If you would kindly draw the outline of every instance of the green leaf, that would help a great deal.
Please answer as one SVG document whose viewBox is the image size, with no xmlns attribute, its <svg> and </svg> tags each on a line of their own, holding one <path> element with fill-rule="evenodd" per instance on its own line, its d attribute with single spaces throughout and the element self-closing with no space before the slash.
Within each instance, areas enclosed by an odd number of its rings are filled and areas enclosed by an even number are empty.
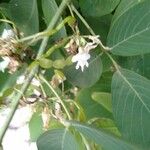
<svg viewBox="0 0 150 150">
<path fill-rule="evenodd" d="M 3 16 L 8 17 L 8 3 L 4 2 L 5 3 L 0 3 L 0 6 L 1 16 L 5 17 Z"/>
<path fill-rule="evenodd" d="M 97 128 L 101 128 L 105 130 L 106 131 L 110 131 L 108 132 L 112 133 L 117 136 L 121 137 L 121 135 L 117 127 L 116 126 L 116 125 L 113 120 L 106 118 L 97 118 L 93 120 L 92 120 L 91 124 L 97 127 Z"/>
<path fill-rule="evenodd" d="M 97 17 L 99 17 L 110 13 L 115 9 L 118 4 L 119 4 L 120 0 L 86 0 L 86 3 L 85 0 L 79 0 L 79 4 L 81 8 L 82 13 L 86 16 Z"/>
<path fill-rule="evenodd" d="M 139 74 L 150 79 L 150 60 L 149 62 L 150 58 L 150 54 L 147 54 L 140 56 L 124 57 L 119 57 L 117 60 L 119 65 L 123 67 L 121 68 L 124 68 L 134 71 Z"/>
<path fill-rule="evenodd" d="M 87 89 L 84 89 L 79 92 L 77 96 L 76 100 L 78 100 L 80 104 L 83 108 L 85 115 L 87 119 L 90 119 L 94 117 L 105 117 L 112 118 L 112 114 L 103 107 L 97 102 L 92 100 L 91 96 L 93 89 L 91 88 Z"/>
<path fill-rule="evenodd" d="M 13 74 L 11 74 L 6 71 L 4 73 L 0 72 L 0 96 L 2 96 L 5 91 L 10 88 L 13 88 L 15 86 L 16 82 L 17 79 L 19 75 L 20 75 L 24 72 L 25 66 L 22 66 L 22 69 L 21 69 L 17 71 Z"/>
<path fill-rule="evenodd" d="M 23 32 L 25 36 L 28 35 L 30 35 L 38 32 L 39 30 L 39 21 L 38 16 L 37 1 L 35 0 L 11 0 L 9 4 L 9 15 L 11 20 L 16 24 L 19 29 L 19 30 Z"/>
<path fill-rule="evenodd" d="M 65 127 L 61 124 L 63 123 L 59 123 L 61 122 L 55 119 L 53 119 L 51 118 L 49 123 L 49 127 L 47 128 L 52 129 L 63 128 Z"/>
<path fill-rule="evenodd" d="M 46 132 L 38 138 L 37 143 L 38 150 L 79 150 L 78 144 L 76 140 L 70 132 L 66 129 L 53 129 L 55 130 L 51 130 Z"/>
<path fill-rule="evenodd" d="M 139 66 L 141 74 L 149 79 L 150 79 L 150 60 L 149 62 L 150 58 L 150 54 L 146 55 L 142 55 L 141 57 L 141 60 L 139 64 Z M 141 66 L 141 67 L 140 68 L 140 66 Z"/>
<path fill-rule="evenodd" d="M 108 41 L 107 46 L 108 46 L 112 49 L 111 52 L 116 55 L 127 56 L 139 55 L 141 54 L 150 53 L 150 14 L 149 12 L 150 2 L 149 0 L 145 0 L 147 1 L 142 2 L 137 5 L 135 5 L 128 10 L 121 16 L 115 22 L 111 28 L 108 37 Z"/>
<path fill-rule="evenodd" d="M 145 0 L 121 0 L 121 1 L 115 12 L 112 22 L 112 26 L 114 26 L 114 23 L 121 17 L 130 9 L 136 5 L 142 2 L 143 1 Z"/>
<path fill-rule="evenodd" d="M 73 85 L 78 86 L 84 88 L 90 87 L 91 86 L 95 84 L 99 79 L 101 75 L 102 71 L 102 64 L 101 60 L 100 55 L 95 55 L 95 56 L 93 55 L 90 59 L 89 63 L 89 67 L 87 69 L 85 66 L 83 73 L 80 68 L 77 71 L 75 68 L 75 64 L 74 64 L 70 66 L 65 68 L 64 73 L 68 81 L 72 83 Z"/>
<path fill-rule="evenodd" d="M 48 25 L 57 11 L 58 7 L 56 2 L 54 1 L 56 0 L 42 0 L 42 7 L 45 20 L 46 24 Z M 61 38 L 66 36 L 66 31 L 64 26 L 56 35 L 55 38 Z M 60 21 L 59 19 L 58 24 L 62 21 L 62 18 L 60 18 Z"/>
<path fill-rule="evenodd" d="M 75 122 L 69 122 L 71 126 L 75 127 L 76 130 L 80 132 L 86 137 L 90 139 L 96 143 L 97 144 L 102 145 L 102 147 L 106 150 L 121 150 L 119 149 L 124 150 L 138 150 L 138 148 L 136 148 L 130 145 L 117 137 L 114 136 L 100 129 L 99 130 L 90 126 L 83 124 Z"/>
<path fill-rule="evenodd" d="M 105 108 L 110 112 L 112 112 L 112 107 L 111 94 L 110 93 L 100 92 L 94 92 L 92 95 L 92 99 L 99 103 L 101 105 Z"/>
<path fill-rule="evenodd" d="M 133 143 L 137 144 L 140 148 L 141 144 L 147 150 L 150 146 L 150 134 L 149 130 L 150 118 L 150 90 L 150 81 L 147 79 L 131 71 L 123 69 L 120 69 L 122 70 L 116 72 L 113 77 L 112 82 L 112 97 L 113 113 L 114 117 L 117 122 L 118 126 L 124 137 Z"/>
<path fill-rule="evenodd" d="M 31 119 L 29 123 L 29 128 L 31 141 L 36 141 L 39 136 L 43 133 L 43 123 L 41 113 L 37 112 L 33 114 Z"/>
<path fill-rule="evenodd" d="M 94 101 L 93 100 L 91 96 L 93 92 L 103 91 L 104 92 L 110 92 L 111 87 L 110 87 L 111 85 L 112 73 L 108 72 L 110 73 L 107 72 L 107 73 L 102 74 L 101 78 L 95 85 L 90 88 L 79 90 L 81 91 L 77 94 L 76 101 L 81 105 L 83 109 L 87 119 L 96 118 L 94 117 L 99 117 L 112 118 L 112 113 L 111 113 L 106 109 L 99 104 L 98 102 Z"/>
<path fill-rule="evenodd" d="M 106 54 L 103 54 L 102 59 L 103 69 L 103 73 L 106 72 L 112 72 L 112 68 L 113 68 L 112 62 Z M 115 58 L 115 57 L 114 56 L 114 58 Z"/>
<path fill-rule="evenodd" d="M 110 13 L 109 15 L 107 15 L 100 17 L 96 18 L 92 17 L 87 17 L 85 18 L 88 23 L 94 31 L 96 33 L 94 34 L 100 35 L 101 42 L 102 41 L 105 45 L 107 38 L 107 37 L 110 27 L 112 16 Z M 79 22 L 79 26 L 81 34 L 89 34 L 89 30 L 86 28 L 85 27 L 81 21 L 82 20 L 77 21 Z"/>
</svg>

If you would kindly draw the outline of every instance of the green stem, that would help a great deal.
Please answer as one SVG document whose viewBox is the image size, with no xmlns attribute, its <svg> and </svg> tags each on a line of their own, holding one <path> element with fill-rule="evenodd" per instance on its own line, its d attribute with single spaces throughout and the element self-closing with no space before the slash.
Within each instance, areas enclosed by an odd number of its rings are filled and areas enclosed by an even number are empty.
<svg viewBox="0 0 150 150">
<path fill-rule="evenodd" d="M 96 35 L 94 31 L 93 30 L 86 21 L 81 15 L 78 11 L 74 6 L 74 5 L 71 4 L 71 7 L 76 14 L 80 19 L 91 34 L 94 36 Z M 108 47 L 105 47 L 102 43 L 101 41 L 99 45 L 109 58 L 112 62 L 114 66 L 116 69 L 117 70 L 119 71 L 119 67 L 115 60 L 113 58 L 108 52 L 109 51 L 112 49 Z"/>
<path fill-rule="evenodd" d="M 69 10 L 72 17 L 75 17 L 73 13 L 72 9 L 70 5 L 68 5 Z"/>
<path fill-rule="evenodd" d="M 64 102 L 63 101 L 60 97 L 55 90 L 48 82 L 43 76 L 40 76 L 40 79 L 47 85 L 57 98 L 58 100 L 61 104 L 65 111 L 67 115 L 69 120 L 73 119 L 72 118 L 68 110 L 67 111 L 67 107 L 66 107 Z"/>
<path fill-rule="evenodd" d="M 16 30 L 16 27 L 14 23 L 13 22 L 6 19 L 0 19 L 0 22 L 4 22 L 12 25 L 14 29 L 15 28 Z"/>
<path fill-rule="evenodd" d="M 22 94 L 20 94 L 23 93 L 25 93 L 30 83 L 34 76 L 38 71 L 39 67 L 39 65 L 36 65 L 29 74 L 26 80 L 21 89 L 21 91 L 22 92 L 20 93 L 14 93 L 14 96 L 11 101 L 12 101 L 11 104 L 10 109 L 11 109 L 7 117 L 5 122 L 0 131 L 0 143 L 1 143 L 7 129 L 10 123 L 10 121 L 11 121 L 18 106 L 20 100 L 22 96 Z M 52 30 L 55 26 L 61 15 L 63 11 L 66 8 L 67 4 L 71 1 L 69 0 L 63 0 L 55 15 L 51 21 L 48 27 L 48 30 Z M 47 45 L 48 39 L 48 37 L 45 37 L 42 42 L 39 49 L 37 56 L 37 59 L 41 57 L 41 56 L 44 52 Z"/>
<path fill-rule="evenodd" d="M 23 93 L 27 90 L 28 86 L 32 79 L 35 73 L 36 73 L 38 69 L 36 66 L 30 73 L 28 77 L 23 85 L 21 89 L 21 92 L 14 93 L 12 97 L 13 97 L 12 100 L 11 106 L 10 107 L 10 111 L 6 119 L 6 120 L 3 125 L 0 131 L 0 143 L 1 143 L 7 129 L 11 120 L 12 120 L 14 114 L 18 106 L 19 102 L 19 101 L 21 98 Z"/>
<path fill-rule="evenodd" d="M 119 71 L 119 66 L 113 58 L 108 52 L 105 52 L 106 54 L 112 62 L 117 71 Z"/>
<path fill-rule="evenodd" d="M 45 31 L 41 32 L 28 36 L 17 40 L 17 42 L 21 43 L 27 41 L 36 39 L 39 40 L 42 35 L 43 37 L 44 32 Z"/>
<path fill-rule="evenodd" d="M 72 36 L 71 37 L 67 37 L 65 38 L 61 41 L 57 43 L 53 46 L 47 50 L 45 54 L 43 54 L 43 57 L 49 57 L 54 51 L 54 50 L 58 49 L 68 42 L 68 41 Z"/>
<path fill-rule="evenodd" d="M 41 39 L 46 36 L 51 36 L 58 32 L 60 30 L 62 29 L 60 28 L 63 28 L 67 22 L 69 24 L 75 20 L 73 17 L 69 16 L 65 18 L 56 28 L 51 30 L 52 29 L 48 29 L 45 31 L 34 34 L 30 36 L 25 37 L 16 41 L 17 42 L 21 42 L 19 43 L 31 40 L 28 44 L 30 43 L 30 44 L 35 42 L 36 41 L 40 40 Z"/>
<path fill-rule="evenodd" d="M 40 87 L 44 97 L 45 99 L 47 96 L 44 89 L 43 85 L 40 83 Z M 40 79 L 37 74 L 36 77 L 40 82 Z"/>
<path fill-rule="evenodd" d="M 52 19 L 50 24 L 47 29 L 50 30 L 52 30 L 55 26 L 63 11 L 66 7 L 67 5 L 70 1 L 71 0 L 63 0 L 58 10 L 55 15 Z M 44 49 L 45 49 L 49 38 L 47 37 L 46 36 L 43 40 L 43 41 L 39 49 L 39 51 L 37 57 L 38 59 L 43 53 Z"/>
<path fill-rule="evenodd" d="M 86 21 L 81 15 L 78 11 L 74 6 L 74 5 L 71 4 L 71 7 L 72 9 L 83 23 L 90 33 L 94 36 L 96 35 L 94 31 L 93 30 Z M 99 44 L 99 45 L 103 51 L 109 51 L 112 50 L 108 47 L 106 47 L 102 44 L 101 40 Z"/>
<path fill-rule="evenodd" d="M 72 9 L 82 22 L 92 35 L 96 35 L 91 27 L 90 27 L 86 21 L 81 15 L 76 8 L 75 8 L 73 4 L 71 4 L 71 7 Z"/>
<path fill-rule="evenodd" d="M 86 148 L 86 150 L 91 150 L 90 146 L 87 140 L 84 136 L 84 135 L 80 133 L 81 136 Z"/>
</svg>

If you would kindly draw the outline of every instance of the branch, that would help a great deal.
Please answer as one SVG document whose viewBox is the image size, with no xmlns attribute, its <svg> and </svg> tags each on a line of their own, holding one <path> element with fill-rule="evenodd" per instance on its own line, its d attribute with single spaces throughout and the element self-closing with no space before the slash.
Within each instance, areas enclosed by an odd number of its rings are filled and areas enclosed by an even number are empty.
<svg viewBox="0 0 150 150">
<path fill-rule="evenodd" d="M 21 98 L 23 93 L 25 93 L 30 83 L 34 76 L 38 71 L 39 67 L 38 63 L 32 70 L 29 74 L 26 80 L 21 89 L 21 93 L 14 93 L 11 101 L 12 101 L 10 108 L 11 109 L 7 117 L 5 122 L 0 131 L 0 143 L 1 143 L 7 129 L 10 123 L 17 108 L 19 103 L 19 101 Z M 61 4 L 58 9 L 58 10 L 53 18 L 50 23 L 47 29 L 48 30 L 52 30 L 55 26 L 61 15 L 63 11 L 66 7 L 70 1 L 71 0 L 63 0 Z M 42 41 L 42 42 L 39 49 L 37 56 L 37 59 L 40 58 L 40 57 L 44 52 L 49 38 L 47 37 L 45 37 Z"/>
<path fill-rule="evenodd" d="M 68 111 L 66 106 L 65 105 L 65 104 L 61 98 L 60 97 L 55 90 L 48 82 L 43 76 L 40 76 L 40 78 L 50 89 L 57 98 L 61 104 L 65 111 L 69 120 L 71 120 L 72 119 L 70 113 L 69 115 L 69 111 Z"/>
<path fill-rule="evenodd" d="M 92 28 L 91 28 L 87 22 L 78 11 L 74 6 L 72 3 L 71 6 L 72 9 L 82 22 L 91 34 L 94 36 L 96 35 Z M 101 40 L 99 45 L 103 51 L 109 51 L 112 50 L 108 47 L 104 46 L 102 42 L 101 43 Z"/>
<path fill-rule="evenodd" d="M 95 36 L 96 35 L 92 28 L 90 26 L 87 22 L 78 11 L 74 6 L 72 3 L 71 6 L 72 9 L 82 22 L 91 34 L 91 35 Z M 116 70 L 120 72 L 119 70 L 119 66 L 118 65 L 111 55 L 108 53 L 111 49 L 111 48 L 104 46 L 102 42 L 101 41 L 99 45 L 101 48 L 109 58 L 112 62 Z"/>
</svg>

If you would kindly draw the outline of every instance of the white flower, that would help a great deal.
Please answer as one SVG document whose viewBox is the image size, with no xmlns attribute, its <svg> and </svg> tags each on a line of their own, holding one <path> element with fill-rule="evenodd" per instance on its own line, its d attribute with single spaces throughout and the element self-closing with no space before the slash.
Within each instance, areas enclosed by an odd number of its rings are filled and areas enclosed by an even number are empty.
<svg viewBox="0 0 150 150">
<path fill-rule="evenodd" d="M 90 54 L 82 49 L 83 48 L 79 47 L 79 51 L 78 54 L 74 55 L 72 58 L 72 62 L 77 62 L 76 69 L 79 69 L 80 66 L 81 68 L 82 73 L 84 70 L 84 66 L 88 67 L 89 65 L 87 60 L 90 59 Z"/>
<path fill-rule="evenodd" d="M 64 48 L 65 48 L 67 52 L 70 52 L 71 46 L 73 45 L 74 41 L 74 39 L 71 39 L 66 45 Z"/>
<path fill-rule="evenodd" d="M 33 92 L 36 96 L 40 96 L 41 94 L 38 90 L 34 89 Z"/>
<path fill-rule="evenodd" d="M 25 76 L 24 75 L 20 75 L 22 76 L 19 76 L 16 82 L 18 84 L 23 84 L 25 80 Z"/>
<path fill-rule="evenodd" d="M 100 44 L 99 35 L 91 36 L 91 35 L 87 37 L 91 40 L 92 40 L 92 43 L 95 44 L 99 44 L 99 42 Z"/>
<path fill-rule="evenodd" d="M 6 68 L 7 68 L 10 62 L 10 58 L 8 57 L 3 57 L 2 56 L 3 60 L 4 61 L 0 62 L 0 71 L 4 72 Z"/>
<path fill-rule="evenodd" d="M 1 37 L 3 39 L 9 39 L 14 37 L 15 35 L 14 31 L 10 29 L 6 30 L 8 29 L 4 29 L 4 30 Z"/>
<path fill-rule="evenodd" d="M 72 38 L 68 44 L 67 44 L 65 48 L 69 51 L 71 51 L 71 47 L 75 45 L 76 47 L 77 50 L 78 48 L 78 53 L 72 57 L 72 62 L 74 62 L 72 63 L 77 62 L 76 67 L 76 69 L 79 69 L 81 66 L 81 70 L 83 73 L 85 65 L 87 67 L 89 66 L 88 59 L 89 61 L 90 57 L 89 51 L 96 48 L 100 42 L 99 38 L 100 37 L 95 35 L 95 36 L 88 35 L 90 36 L 86 36 L 84 37 L 88 39 L 88 41 L 87 41 L 82 37 L 79 38 L 79 37 L 74 41 Z"/>
<path fill-rule="evenodd" d="M 97 46 L 97 44 L 92 44 L 94 43 L 90 42 L 86 44 L 84 48 L 84 52 L 85 50 L 88 54 L 91 49 L 95 49 Z"/>
<path fill-rule="evenodd" d="M 35 78 L 33 78 L 31 82 L 32 85 L 39 87 L 40 85 L 40 81 Z"/>
</svg>

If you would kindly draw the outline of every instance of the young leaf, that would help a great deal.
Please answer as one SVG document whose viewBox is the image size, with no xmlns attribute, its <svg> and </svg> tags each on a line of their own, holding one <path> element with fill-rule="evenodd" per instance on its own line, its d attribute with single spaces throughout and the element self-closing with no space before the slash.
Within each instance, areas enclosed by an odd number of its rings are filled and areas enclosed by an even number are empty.
<svg viewBox="0 0 150 150">
<path fill-rule="evenodd" d="M 105 108 L 110 112 L 112 112 L 112 107 L 111 94 L 110 93 L 100 92 L 96 92 L 92 93 L 92 99 L 99 103 L 101 105 Z"/>
<path fill-rule="evenodd" d="M 149 130 L 150 118 L 150 81 L 147 79 L 131 71 L 123 69 L 120 69 L 122 70 L 116 72 L 113 77 L 112 82 L 112 97 L 113 113 L 114 117 L 118 124 L 118 126 L 124 137 L 133 143 L 138 144 L 136 145 L 143 146 L 147 150 L 150 146 L 150 134 Z"/>
<path fill-rule="evenodd" d="M 116 55 L 127 56 L 139 55 L 141 54 L 150 53 L 150 14 L 149 10 L 150 6 L 150 2 L 149 0 L 145 0 L 137 5 L 135 5 L 132 7 L 116 20 L 112 27 L 111 26 L 110 32 L 108 36 L 108 41 L 107 45 L 112 48 L 111 52 Z"/>
<path fill-rule="evenodd" d="M 106 118 L 97 118 L 93 120 L 91 118 L 92 122 L 90 122 L 91 124 L 98 128 L 104 129 L 105 131 L 109 131 L 109 132 L 114 134 L 115 135 L 119 137 L 121 137 L 121 135 L 114 121 L 115 120 L 113 120 Z"/>
<path fill-rule="evenodd" d="M 54 129 L 46 132 L 38 138 L 37 143 L 38 150 L 79 150 L 79 148 L 78 144 L 76 140 L 70 132 L 66 129 Z"/>
<path fill-rule="evenodd" d="M 35 0 L 11 0 L 9 4 L 9 16 L 12 21 L 16 24 L 20 31 L 21 31 L 26 35 L 30 35 L 38 32 L 39 30 L 39 21 L 38 16 L 37 1 Z"/>
<path fill-rule="evenodd" d="M 76 101 L 78 101 L 80 105 L 81 105 L 83 109 L 87 119 L 90 119 L 99 117 L 104 118 L 104 117 L 107 118 L 111 118 L 112 120 L 112 113 L 111 113 L 108 111 L 97 102 L 92 100 L 92 97 L 91 96 L 93 92 L 98 91 L 110 92 L 111 88 L 110 86 L 111 86 L 112 73 L 111 72 L 107 72 L 103 74 L 102 73 L 101 79 L 93 86 L 92 87 L 80 90 L 78 94 L 77 93 Z"/>
<path fill-rule="evenodd" d="M 40 113 L 37 112 L 33 114 L 31 119 L 29 123 L 30 137 L 32 141 L 36 141 L 38 137 L 42 134 L 43 130 L 43 124 L 42 117 Z"/>
<path fill-rule="evenodd" d="M 102 117 L 112 118 L 112 113 L 111 113 L 101 105 L 97 102 L 92 100 L 91 95 L 94 90 L 93 88 L 87 88 L 89 89 L 84 89 L 79 92 L 77 96 L 76 100 L 78 100 L 84 111 L 86 118 L 89 119 L 97 117 L 101 117 L 104 118 Z"/>
</svg>

